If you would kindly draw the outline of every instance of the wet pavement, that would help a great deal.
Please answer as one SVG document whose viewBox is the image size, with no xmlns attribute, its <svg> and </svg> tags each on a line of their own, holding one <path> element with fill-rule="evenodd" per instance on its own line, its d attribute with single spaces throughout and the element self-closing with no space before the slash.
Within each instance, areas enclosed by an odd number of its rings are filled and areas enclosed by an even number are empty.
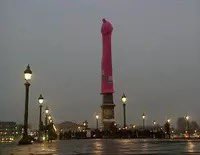
<svg viewBox="0 0 200 155">
<path fill-rule="evenodd" d="M 177 140 L 163 140 L 141 139 L 81 139 L 79 140 L 75 140 L 55 141 L 51 143 L 40 144 L 36 144 L 20 146 L 16 144 L 0 144 L 0 155 L 88 155 L 92 154 L 103 155 L 111 155 L 134 154 L 200 154 L 200 141 L 195 141 L 187 140 L 189 141 Z"/>
</svg>

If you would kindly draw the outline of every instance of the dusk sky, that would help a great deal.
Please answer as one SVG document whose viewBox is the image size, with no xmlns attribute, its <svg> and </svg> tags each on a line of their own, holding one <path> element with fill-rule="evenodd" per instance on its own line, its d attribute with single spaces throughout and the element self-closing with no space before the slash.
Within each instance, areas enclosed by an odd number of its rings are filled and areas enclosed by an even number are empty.
<svg viewBox="0 0 200 155">
<path fill-rule="evenodd" d="M 30 64 L 33 73 L 33 77 L 31 81 L 29 109 L 29 123 L 38 125 L 39 119 L 39 106 L 37 100 L 41 92 L 45 99 L 45 106 L 48 105 L 56 122 L 68 121 L 81 122 L 88 119 L 90 127 L 95 125 L 95 113 L 101 113 L 102 96 L 100 95 L 101 85 L 101 68 L 102 40 L 100 31 L 103 17 L 111 22 L 114 28 L 112 37 L 113 73 L 115 93 L 114 92 L 115 114 L 116 122 L 122 123 L 122 109 L 121 96 L 124 91 L 128 98 L 127 107 L 127 123 L 138 124 L 142 123 L 141 115 L 144 111 L 147 116 L 147 124 L 151 124 L 153 120 L 163 123 L 167 118 L 171 118 L 174 125 L 175 125 L 177 117 L 182 117 L 187 114 L 191 116 L 191 119 L 196 120 L 200 123 L 200 6 L 200 0 L 80 0 L 0 0 L 0 113 L 0 121 L 12 121 L 23 122 L 25 93 L 23 73 L 27 64 Z"/>
</svg>

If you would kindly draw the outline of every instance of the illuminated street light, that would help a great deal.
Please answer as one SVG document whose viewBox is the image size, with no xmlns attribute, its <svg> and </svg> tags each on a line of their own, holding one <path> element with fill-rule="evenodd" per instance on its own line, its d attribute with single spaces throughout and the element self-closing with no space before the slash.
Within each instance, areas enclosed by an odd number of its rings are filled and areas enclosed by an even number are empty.
<svg viewBox="0 0 200 155">
<path fill-rule="evenodd" d="M 127 99 L 124 93 L 123 94 L 121 99 L 123 103 L 124 104 L 125 104 L 127 100 Z"/>
<path fill-rule="evenodd" d="M 49 111 L 48 107 L 46 107 L 45 112 L 46 115 L 48 115 Z"/>
<path fill-rule="evenodd" d="M 24 77 L 26 81 L 30 81 L 32 76 L 32 72 L 29 65 L 28 65 L 25 71 L 24 72 Z"/>
<path fill-rule="evenodd" d="M 187 121 L 188 121 L 190 117 L 188 115 L 185 117 Z"/>
<path fill-rule="evenodd" d="M 144 113 L 142 114 L 143 124 L 143 129 L 145 129 L 145 119 L 146 117 Z"/>
<path fill-rule="evenodd" d="M 83 124 L 85 131 L 88 127 L 88 122 L 85 120 L 83 123 Z"/>
<path fill-rule="evenodd" d="M 48 119 L 51 120 L 51 116 L 49 114 Z"/>
<path fill-rule="evenodd" d="M 28 109 L 29 93 L 29 89 L 30 85 L 29 81 L 30 81 L 32 76 L 32 72 L 29 65 L 28 65 L 25 71 L 24 72 L 24 77 L 26 81 L 24 85 L 25 85 L 25 104 L 24 119 L 24 130 L 22 139 L 19 142 L 19 144 L 31 144 L 31 140 L 28 137 Z"/>
<path fill-rule="evenodd" d="M 96 127 L 98 131 L 98 123 L 99 115 L 96 115 Z"/>
<path fill-rule="evenodd" d="M 156 130 L 157 132 L 157 129 L 156 124 L 157 124 L 155 120 L 153 120 L 153 138 L 157 137 L 156 136 L 155 133 Z"/>
<path fill-rule="evenodd" d="M 44 103 L 44 99 L 41 93 L 38 99 L 39 104 L 42 105 L 43 101 Z"/>
<path fill-rule="evenodd" d="M 123 94 L 121 98 L 123 104 L 123 108 L 124 120 L 124 129 L 126 126 L 126 105 L 127 99 L 124 93 Z"/>
<path fill-rule="evenodd" d="M 186 118 L 186 133 L 188 133 L 188 137 L 190 138 L 190 133 L 189 129 L 190 131 L 189 126 L 189 122 L 190 116 L 186 115 L 185 120 Z"/>
<path fill-rule="evenodd" d="M 39 116 L 39 140 L 41 140 L 41 139 L 42 134 L 41 136 L 42 132 L 41 134 L 42 130 L 42 105 L 44 101 L 44 99 L 41 93 L 38 99 L 40 111 Z"/>
<path fill-rule="evenodd" d="M 45 115 L 46 113 L 45 118 L 45 133 L 46 141 L 48 136 L 47 133 L 47 129 L 48 131 L 47 126 L 47 122 L 49 111 L 48 107 L 46 105 L 45 111 Z"/>
</svg>

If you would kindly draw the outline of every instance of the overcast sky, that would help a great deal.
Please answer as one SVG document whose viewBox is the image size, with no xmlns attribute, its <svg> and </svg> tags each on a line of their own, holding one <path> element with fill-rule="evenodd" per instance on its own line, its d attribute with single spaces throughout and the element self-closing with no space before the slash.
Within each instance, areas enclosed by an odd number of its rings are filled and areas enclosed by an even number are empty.
<svg viewBox="0 0 200 155">
<path fill-rule="evenodd" d="M 114 96 L 116 121 L 122 123 L 122 105 L 120 99 L 123 92 L 127 95 L 128 100 L 127 105 L 127 123 L 142 124 L 141 116 L 144 111 L 147 116 L 147 123 L 151 124 L 154 119 L 160 123 L 171 117 L 173 123 L 175 123 L 177 117 L 181 117 L 188 114 L 195 120 L 200 121 L 200 97 L 200 0 L 194 0 L 84 0 L 0 0 L 0 113 L 0 120 L 5 121 L 12 121 L 23 122 L 24 110 L 24 98 L 25 94 L 23 72 L 27 64 L 30 64 L 33 72 L 33 78 L 31 82 L 30 92 L 29 113 L 29 122 L 38 125 L 39 110 L 37 100 L 40 93 L 42 93 L 56 122 L 67 121 L 81 122 L 87 119 L 91 126 L 95 124 L 95 114 L 101 112 L 100 106 L 102 103 L 102 98 L 100 94 L 101 78 L 101 62 L 102 46 L 100 29 L 102 23 L 101 19 L 105 18 L 112 22 L 114 29 L 112 39 L 113 66 L 115 90 Z"/>
</svg>

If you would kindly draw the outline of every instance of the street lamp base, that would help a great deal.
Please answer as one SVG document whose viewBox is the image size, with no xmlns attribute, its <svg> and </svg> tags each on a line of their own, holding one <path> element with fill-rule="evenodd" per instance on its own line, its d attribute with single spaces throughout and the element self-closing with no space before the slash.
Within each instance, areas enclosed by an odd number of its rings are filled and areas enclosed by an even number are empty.
<svg viewBox="0 0 200 155">
<path fill-rule="evenodd" d="M 22 139 L 17 143 L 20 145 L 25 145 L 32 144 L 32 140 L 31 136 L 23 136 Z"/>
</svg>

